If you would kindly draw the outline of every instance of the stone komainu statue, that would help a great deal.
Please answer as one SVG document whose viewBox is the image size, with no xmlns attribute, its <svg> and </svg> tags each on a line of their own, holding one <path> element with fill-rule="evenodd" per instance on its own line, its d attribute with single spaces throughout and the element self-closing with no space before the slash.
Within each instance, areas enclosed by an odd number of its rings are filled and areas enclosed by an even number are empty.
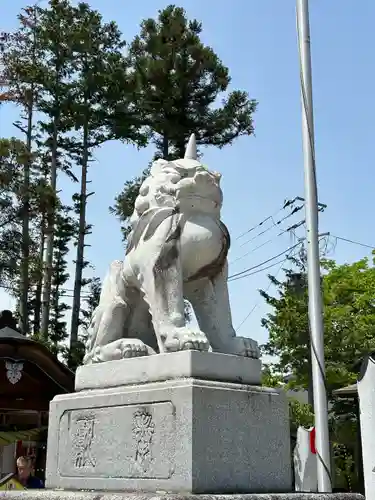
<svg viewBox="0 0 375 500">
<path fill-rule="evenodd" d="M 232 324 L 227 285 L 227 256 L 230 244 L 228 229 L 219 219 L 223 196 L 220 186 L 220 174 L 208 171 L 197 159 L 195 137 L 191 135 L 184 159 L 172 161 L 159 160 L 153 163 L 149 177 L 142 183 L 131 220 L 131 231 L 124 261 L 114 261 L 104 281 L 99 305 L 94 312 L 88 332 L 84 364 L 124 358 L 191 349 L 205 351 L 211 349 L 216 352 L 259 358 L 258 344 L 251 339 L 236 336 Z M 186 325 L 184 310 L 184 297 L 192 304 L 200 329 Z"/>
</svg>

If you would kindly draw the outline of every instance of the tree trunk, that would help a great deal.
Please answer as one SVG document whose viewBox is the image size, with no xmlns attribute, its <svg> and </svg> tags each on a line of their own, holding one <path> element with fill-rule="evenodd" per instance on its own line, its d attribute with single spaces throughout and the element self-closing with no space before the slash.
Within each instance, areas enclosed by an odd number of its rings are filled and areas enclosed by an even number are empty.
<svg viewBox="0 0 375 500">
<path fill-rule="evenodd" d="M 163 149 L 162 153 L 163 155 L 163 159 L 166 159 L 167 161 L 169 154 L 169 142 L 168 138 L 166 134 L 164 134 L 163 137 Z"/>
<path fill-rule="evenodd" d="M 185 141 L 181 142 L 180 142 L 176 145 L 176 149 L 177 157 L 180 158 L 184 158 L 185 153 L 186 145 Z"/>
<path fill-rule="evenodd" d="M 33 334 L 40 334 L 41 324 L 41 318 L 42 296 L 43 274 L 42 272 L 39 278 L 36 286 L 35 295 L 34 315 L 33 328 Z M 38 261 L 42 267 L 45 247 L 45 217 L 43 214 L 41 225 L 40 242 L 39 253 L 39 257 Z"/>
<path fill-rule="evenodd" d="M 61 253 L 59 252 L 55 261 L 55 271 L 54 276 L 56 281 L 51 299 L 52 311 L 52 316 L 54 319 L 52 329 L 52 331 L 55 335 L 53 346 L 56 354 L 58 353 L 59 344 L 57 339 L 56 330 L 58 330 L 59 312 L 59 308 L 60 290 L 59 281 L 60 273 L 59 273 L 61 261 Z"/>
<path fill-rule="evenodd" d="M 42 310 L 41 333 L 43 339 L 48 341 L 48 332 L 49 320 L 50 306 L 51 284 L 53 268 L 53 252 L 54 234 L 55 212 L 55 204 L 54 202 L 49 211 L 46 233 L 46 251 L 43 281 L 42 304 Z M 58 117 L 54 117 L 54 126 L 52 139 L 51 170 L 51 186 L 53 193 L 56 193 L 57 175 L 57 146 L 58 126 L 57 128 Z"/>
<path fill-rule="evenodd" d="M 84 252 L 86 228 L 86 213 L 87 191 L 87 180 L 88 158 L 88 123 L 86 122 L 84 126 L 83 135 L 83 152 L 82 163 L 81 184 L 80 199 L 79 222 L 79 232 L 78 236 L 76 260 L 75 278 L 73 298 L 73 303 L 71 321 L 70 344 L 70 349 L 74 348 L 74 346 L 78 339 L 80 304 L 82 281 L 82 276 L 84 264 Z"/>
<path fill-rule="evenodd" d="M 33 96 L 34 90 L 32 85 L 27 105 L 27 136 L 26 140 L 27 158 L 24 166 L 23 179 L 22 223 L 22 233 L 21 256 L 20 297 L 20 328 L 23 335 L 28 333 L 29 324 L 28 317 L 29 313 L 28 308 L 29 276 L 29 225 L 30 209 L 29 205 L 30 175 L 30 169 L 32 158 L 31 154 L 32 144 L 32 131 L 33 109 Z"/>
</svg>

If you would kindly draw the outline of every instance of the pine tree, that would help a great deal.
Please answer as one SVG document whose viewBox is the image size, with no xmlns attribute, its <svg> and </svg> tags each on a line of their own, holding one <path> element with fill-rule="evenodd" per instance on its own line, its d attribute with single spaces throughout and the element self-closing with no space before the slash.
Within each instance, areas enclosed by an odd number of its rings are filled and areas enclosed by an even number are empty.
<svg viewBox="0 0 375 500">
<path fill-rule="evenodd" d="M 93 277 L 89 284 L 89 291 L 84 301 L 84 306 L 81 310 L 81 319 L 80 323 L 86 330 L 89 325 L 94 311 L 99 304 L 100 297 L 102 286 L 101 279 L 98 277 Z"/>
<path fill-rule="evenodd" d="M 230 83 L 229 71 L 210 47 L 204 45 L 201 40 L 202 24 L 196 20 L 188 21 L 184 9 L 171 5 L 159 12 L 157 20 L 147 19 L 142 22 L 140 34 L 131 43 L 129 56 L 137 86 L 135 101 L 142 113 L 142 117 L 155 144 L 159 153 L 166 159 L 171 155 L 175 157 L 183 157 L 187 139 L 193 131 L 196 135 L 198 143 L 208 145 L 225 146 L 241 135 L 251 135 L 253 131 L 252 115 L 256 107 L 256 102 L 250 99 L 245 91 L 233 91 L 224 99 L 221 107 L 213 106 L 220 94 L 227 91 Z"/>
<path fill-rule="evenodd" d="M 30 272 L 30 282 L 32 286 L 31 291 L 30 309 L 32 329 L 34 335 L 39 335 L 41 330 L 42 291 L 43 281 L 44 259 L 44 255 L 46 239 L 47 221 L 48 214 L 53 206 L 58 204 L 56 192 L 54 192 L 49 182 L 50 165 L 48 160 L 49 155 L 41 153 L 38 156 L 39 170 L 35 177 L 35 185 L 36 205 L 34 210 L 33 233 L 37 248 Z"/>
<path fill-rule="evenodd" d="M 17 294 L 17 288 L 19 281 L 19 276 L 22 239 L 22 173 L 27 156 L 25 144 L 19 140 L 14 138 L 12 139 L 0 139 L 0 286 L 13 294 Z"/>
<path fill-rule="evenodd" d="M 68 366 L 74 371 L 82 362 L 85 351 L 85 345 L 87 338 L 86 330 L 90 323 L 94 310 L 99 304 L 102 285 L 100 278 L 94 277 L 85 284 L 89 286 L 89 291 L 85 298 L 81 303 L 80 318 L 80 326 L 83 327 L 77 340 L 69 349 L 66 355 Z"/>
<path fill-rule="evenodd" d="M 130 44 L 129 57 L 135 87 L 134 102 L 139 111 L 148 134 L 156 147 L 157 155 L 166 159 L 183 157 L 186 143 L 192 131 L 196 134 L 198 145 L 213 145 L 221 148 L 243 135 L 251 136 L 254 130 L 252 116 L 256 108 L 256 101 L 250 98 L 246 92 L 237 90 L 228 93 L 218 107 L 217 102 L 221 94 L 227 92 L 230 84 L 229 70 L 223 64 L 212 48 L 204 45 L 201 40 L 202 24 L 196 20 L 188 20 L 184 9 L 171 5 L 160 12 L 157 19 L 147 19 L 142 22 L 140 34 Z M 126 183 L 123 191 L 116 199 L 113 211 L 124 224 L 125 236 L 128 230 L 128 221 L 133 209 L 133 204 L 143 176 Z"/>
<path fill-rule="evenodd" d="M 1 207 L 0 216 L 0 284 L 20 301 L 19 289 L 22 276 L 23 252 L 22 253 L 23 236 L 22 229 L 23 223 L 24 195 L 23 197 L 24 181 L 23 176 L 25 163 L 29 161 L 28 148 L 22 140 L 14 139 L 0 139 L 0 203 Z M 43 206 L 48 206 L 50 199 L 48 192 L 48 187 L 39 184 L 39 166 L 34 154 L 31 166 L 28 199 L 28 218 L 30 223 L 28 235 L 29 248 L 28 283 L 31 292 L 35 282 L 35 277 L 39 263 L 38 259 L 39 251 L 37 234 L 39 230 L 38 226 Z M 28 300 L 27 309 L 29 317 L 32 311 L 31 305 L 32 301 Z"/>
<path fill-rule="evenodd" d="M 19 283 L 20 293 L 19 309 L 20 321 L 20 329 L 23 334 L 28 333 L 29 276 L 30 256 L 30 180 L 33 157 L 32 151 L 33 141 L 35 134 L 34 116 L 35 106 L 38 96 L 38 71 L 40 56 L 40 52 L 36 35 L 37 17 L 36 7 L 29 7 L 23 9 L 18 17 L 19 27 L 14 33 L 3 33 L 0 38 L 1 56 L 1 63 L 2 69 L 0 79 L 3 92 L 1 96 L 4 101 L 11 101 L 17 103 L 21 108 L 21 119 L 13 123 L 25 136 L 26 155 L 22 171 L 22 234 L 21 249 L 22 257 Z"/>
<path fill-rule="evenodd" d="M 92 150 L 106 141 L 114 138 L 120 133 L 123 140 L 141 145 L 145 144 L 145 136 L 140 133 L 141 125 L 133 110 L 134 106 L 131 99 L 131 89 L 127 75 L 128 71 L 127 62 L 123 54 L 124 42 L 115 22 L 104 23 L 100 14 L 84 3 L 79 3 L 75 11 L 75 19 L 72 28 L 74 69 L 75 76 L 69 96 L 69 119 L 75 126 L 76 135 L 66 141 L 66 147 L 73 159 L 81 168 L 81 191 L 76 197 L 78 202 L 79 226 L 77 241 L 77 251 L 70 342 L 72 347 L 78 338 L 80 302 L 83 275 L 85 238 L 91 230 L 86 221 L 87 198 L 94 193 L 87 193 L 89 161 L 92 161 Z"/>
<path fill-rule="evenodd" d="M 44 145 L 49 154 L 50 168 L 48 179 L 52 192 L 56 193 L 58 169 L 67 170 L 64 154 L 61 149 L 62 141 L 65 133 L 70 131 L 72 125 L 66 121 L 66 105 L 71 87 L 71 80 L 74 72 L 73 61 L 73 36 L 71 28 L 75 21 L 75 10 L 68 0 L 50 0 L 47 8 L 37 7 L 38 14 L 37 37 L 43 52 L 42 67 L 40 71 L 40 82 L 42 89 L 39 97 L 38 110 L 44 114 L 44 118 L 41 122 L 41 129 L 44 136 Z M 55 228 L 55 221 L 57 205 L 55 203 L 49 208 L 45 233 L 46 239 L 46 245 L 43 281 L 41 331 L 42 338 L 48 339 L 48 332 L 53 266 L 53 251 Z"/>
<path fill-rule="evenodd" d="M 61 342 L 66 339 L 68 335 L 65 314 L 71 308 L 64 300 L 65 293 L 63 288 L 69 278 L 67 257 L 69 252 L 69 245 L 75 233 L 75 225 L 74 220 L 69 214 L 70 208 L 65 206 L 61 206 L 56 215 L 56 223 L 54 243 L 54 255 L 52 281 L 51 308 L 49 331 L 49 339 L 53 346 L 53 352 L 56 354 L 61 351 Z"/>
</svg>

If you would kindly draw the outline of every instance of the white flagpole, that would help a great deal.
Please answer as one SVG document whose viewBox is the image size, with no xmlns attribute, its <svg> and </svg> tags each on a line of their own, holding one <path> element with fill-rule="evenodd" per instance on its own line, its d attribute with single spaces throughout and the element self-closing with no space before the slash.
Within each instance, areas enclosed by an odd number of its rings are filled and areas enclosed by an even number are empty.
<svg viewBox="0 0 375 500">
<path fill-rule="evenodd" d="M 300 57 L 301 90 L 302 110 L 302 126 L 304 161 L 305 207 L 306 212 L 308 280 L 309 310 L 309 318 L 311 337 L 311 355 L 313 386 L 315 422 L 317 464 L 318 491 L 330 493 L 332 489 L 330 467 L 330 453 L 326 388 L 325 383 L 325 372 L 323 326 L 320 268 L 318 233 L 318 208 L 317 185 L 315 167 L 314 133 L 313 114 L 312 83 L 308 0 L 297 0 L 297 27 Z"/>
</svg>

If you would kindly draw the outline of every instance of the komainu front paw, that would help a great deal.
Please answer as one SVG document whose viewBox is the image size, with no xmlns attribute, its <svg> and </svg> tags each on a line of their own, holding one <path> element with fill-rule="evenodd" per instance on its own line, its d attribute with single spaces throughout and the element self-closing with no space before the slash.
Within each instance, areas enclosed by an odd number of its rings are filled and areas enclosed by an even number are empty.
<svg viewBox="0 0 375 500">
<path fill-rule="evenodd" d="M 150 353 L 148 351 L 148 347 L 142 342 L 135 339 L 122 339 L 120 348 L 121 352 L 121 358 L 128 358 L 146 356 Z"/>
<path fill-rule="evenodd" d="M 232 337 L 228 343 L 228 345 L 226 353 L 236 355 L 258 359 L 260 358 L 260 350 L 257 342 L 251 338 L 241 337 Z"/>
<path fill-rule="evenodd" d="M 155 351 L 138 339 L 128 339 L 120 339 L 104 346 L 99 346 L 95 347 L 92 357 L 92 363 L 95 363 L 122 359 L 127 358 L 146 356 L 148 355 L 155 354 Z"/>
<path fill-rule="evenodd" d="M 172 331 L 167 333 L 166 335 L 162 335 L 165 352 L 174 352 L 184 350 L 188 350 L 209 351 L 210 345 L 206 336 L 204 333 L 198 330 L 193 330 L 187 327 L 179 327 L 181 328 L 176 328 Z"/>
</svg>

